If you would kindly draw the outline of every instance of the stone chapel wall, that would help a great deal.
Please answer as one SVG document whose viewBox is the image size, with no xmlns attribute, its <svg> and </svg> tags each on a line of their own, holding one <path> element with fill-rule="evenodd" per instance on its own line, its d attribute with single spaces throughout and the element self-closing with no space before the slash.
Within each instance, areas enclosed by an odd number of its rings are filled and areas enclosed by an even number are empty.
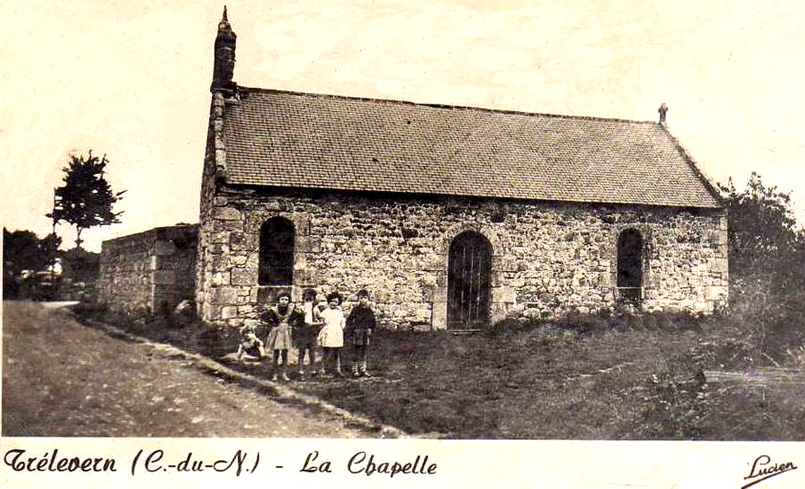
<svg viewBox="0 0 805 489">
<path fill-rule="evenodd" d="M 336 289 L 349 298 L 361 288 L 368 288 L 382 321 L 389 325 L 427 322 L 440 329 L 446 326 L 447 254 L 451 240 L 465 229 L 483 234 L 492 244 L 491 320 L 507 317 L 551 317 L 575 311 L 586 314 L 614 308 L 616 302 L 617 238 L 623 229 L 637 228 L 645 241 L 643 306 L 647 310 L 710 312 L 727 300 L 728 286 L 726 216 L 723 210 L 691 210 L 637 206 L 585 205 L 569 203 L 526 202 L 440 197 L 376 197 L 346 193 L 289 191 L 279 196 L 255 190 L 239 191 L 230 189 L 217 192 L 209 201 L 209 215 L 201 227 L 204 270 L 199 272 L 198 306 L 203 319 L 214 324 L 237 326 L 256 319 L 261 305 L 281 288 L 258 286 L 259 228 L 270 217 L 282 216 L 293 222 L 296 232 L 293 296 L 298 301 L 304 288 L 313 287 L 323 294 Z"/>
</svg>

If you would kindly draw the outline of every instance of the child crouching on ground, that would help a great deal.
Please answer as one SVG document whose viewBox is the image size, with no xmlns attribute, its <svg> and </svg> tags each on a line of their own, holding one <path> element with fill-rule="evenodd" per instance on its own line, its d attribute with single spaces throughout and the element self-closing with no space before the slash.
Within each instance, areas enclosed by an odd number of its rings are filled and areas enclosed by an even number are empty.
<svg viewBox="0 0 805 489">
<path fill-rule="evenodd" d="M 240 362 L 244 354 L 255 357 L 259 360 L 266 356 L 263 342 L 257 337 L 254 326 L 248 325 L 240 329 L 240 336 L 241 340 L 237 354 L 237 361 Z"/>
<path fill-rule="evenodd" d="M 353 347 L 352 373 L 354 377 L 363 376 L 372 376 L 368 373 L 367 366 L 367 352 L 372 332 L 376 325 L 376 321 L 374 313 L 369 305 L 369 294 L 364 288 L 358 292 L 359 302 L 351 311 L 346 321 L 346 335 L 347 341 L 351 343 Z"/>
</svg>

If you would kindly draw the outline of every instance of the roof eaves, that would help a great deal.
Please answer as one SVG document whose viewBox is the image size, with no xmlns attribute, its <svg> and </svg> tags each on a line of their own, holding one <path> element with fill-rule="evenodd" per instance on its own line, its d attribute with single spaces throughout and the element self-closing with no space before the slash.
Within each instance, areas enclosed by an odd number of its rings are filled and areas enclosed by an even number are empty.
<svg viewBox="0 0 805 489">
<path fill-rule="evenodd" d="M 535 197 L 508 195 L 487 195 L 463 192 L 451 193 L 445 192 L 411 191 L 397 190 L 391 191 L 372 189 L 357 189 L 348 187 L 336 186 L 292 185 L 281 185 L 246 183 L 230 183 L 226 185 L 232 189 L 273 189 L 281 191 L 290 190 L 319 192 L 356 193 L 379 195 L 385 197 L 396 196 L 419 197 L 456 198 L 464 198 L 484 200 L 497 200 L 525 202 L 557 203 L 587 205 L 644 206 L 643 207 L 684 209 L 689 208 L 714 209 L 721 208 L 692 204 L 655 203 L 614 200 L 607 200 Z"/>
</svg>

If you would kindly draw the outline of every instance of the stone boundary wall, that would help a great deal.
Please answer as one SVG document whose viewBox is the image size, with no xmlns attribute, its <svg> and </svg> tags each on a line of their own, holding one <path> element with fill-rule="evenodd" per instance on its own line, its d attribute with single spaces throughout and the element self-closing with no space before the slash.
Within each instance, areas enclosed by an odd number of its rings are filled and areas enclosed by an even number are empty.
<svg viewBox="0 0 805 489">
<path fill-rule="evenodd" d="M 98 293 L 99 301 L 114 310 L 130 312 L 145 312 L 156 313 L 171 309 L 182 300 L 194 298 L 195 289 L 198 225 L 178 225 L 152 229 L 148 231 L 103 242 L 100 260 L 100 271 L 98 283 Z"/>
<path fill-rule="evenodd" d="M 617 239 L 621 230 L 636 228 L 644 239 L 644 309 L 651 311 L 684 311 L 708 313 L 726 303 L 728 292 L 727 225 L 725 210 L 690 209 L 544 202 L 529 202 L 425 196 L 377 196 L 321 191 L 286 191 L 273 194 L 264 190 L 221 188 L 207 195 L 207 216 L 201 227 L 200 251 L 202 261 L 196 298 L 201 318 L 210 323 L 235 327 L 257 319 L 261 305 L 277 291 L 258 285 L 259 227 L 269 218 L 281 215 L 294 223 L 296 234 L 292 297 L 298 301 L 304 288 L 313 287 L 323 294 L 336 289 L 352 300 L 360 287 L 369 289 L 381 321 L 389 325 L 427 323 L 437 330 L 446 327 L 447 301 L 447 257 L 451 240 L 463 231 L 474 230 L 484 235 L 492 244 L 491 317 L 493 321 L 509 317 L 547 318 L 575 311 L 584 314 L 613 309 L 616 303 Z"/>
</svg>

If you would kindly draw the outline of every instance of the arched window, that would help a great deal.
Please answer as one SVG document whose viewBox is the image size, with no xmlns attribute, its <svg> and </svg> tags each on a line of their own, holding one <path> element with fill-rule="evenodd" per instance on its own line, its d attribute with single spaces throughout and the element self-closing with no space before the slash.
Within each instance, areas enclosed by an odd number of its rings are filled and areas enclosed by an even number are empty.
<svg viewBox="0 0 805 489">
<path fill-rule="evenodd" d="M 259 285 L 292 285 L 293 281 L 294 246 L 295 232 L 293 223 L 286 218 L 275 217 L 268 220 L 260 227 L 259 267 L 258 280 Z"/>
<path fill-rule="evenodd" d="M 635 229 L 626 229 L 620 233 L 618 240 L 617 251 L 617 286 L 620 292 L 620 296 L 626 299 L 637 300 L 642 299 L 643 276 L 643 240 L 639 231 Z"/>
</svg>

